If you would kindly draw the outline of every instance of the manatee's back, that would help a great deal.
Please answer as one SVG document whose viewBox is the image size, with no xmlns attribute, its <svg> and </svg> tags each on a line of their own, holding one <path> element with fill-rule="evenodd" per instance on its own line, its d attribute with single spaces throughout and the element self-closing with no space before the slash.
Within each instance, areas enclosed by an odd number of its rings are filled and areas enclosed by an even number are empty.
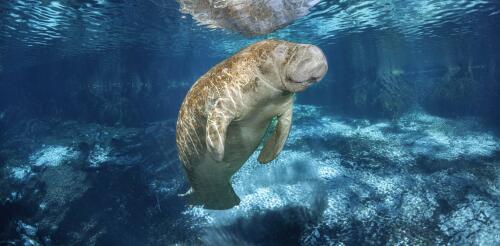
<svg viewBox="0 0 500 246">
<path fill-rule="evenodd" d="M 181 106 L 176 127 L 176 142 L 180 158 L 186 168 L 189 169 L 195 164 L 198 158 L 203 155 L 206 150 L 205 139 L 205 132 L 207 113 L 208 107 L 219 97 L 223 96 L 222 94 L 225 83 L 231 82 L 226 73 L 222 72 L 223 68 L 231 67 L 237 59 L 236 55 L 213 67 L 204 75 L 198 79 L 188 92 Z"/>
<path fill-rule="evenodd" d="M 176 126 L 176 143 L 179 154 L 179 157 L 183 164 L 189 170 L 198 157 L 203 155 L 206 150 L 205 139 L 206 116 L 204 110 L 206 104 L 205 102 L 207 91 L 201 88 L 202 84 L 198 80 L 189 91 L 186 96 L 181 106 Z"/>
</svg>

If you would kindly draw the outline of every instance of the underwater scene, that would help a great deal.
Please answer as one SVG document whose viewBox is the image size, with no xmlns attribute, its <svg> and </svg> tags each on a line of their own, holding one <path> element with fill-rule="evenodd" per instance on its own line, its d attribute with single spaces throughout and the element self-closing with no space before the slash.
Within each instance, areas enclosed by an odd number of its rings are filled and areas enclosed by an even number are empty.
<svg viewBox="0 0 500 246">
<path fill-rule="evenodd" d="M 496 0 L 64 0 L 4 0 L 0 2 L 0 245 L 387 245 L 500 245 L 500 1 Z"/>
</svg>

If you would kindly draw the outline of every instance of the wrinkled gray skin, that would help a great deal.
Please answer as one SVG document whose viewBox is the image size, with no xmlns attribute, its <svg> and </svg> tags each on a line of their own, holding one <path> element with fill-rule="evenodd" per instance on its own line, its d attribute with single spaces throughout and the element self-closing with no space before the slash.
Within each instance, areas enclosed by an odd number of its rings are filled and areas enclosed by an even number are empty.
<svg viewBox="0 0 500 246">
<path fill-rule="evenodd" d="M 188 195 L 192 203 L 204 205 L 207 209 L 227 209 L 239 204 L 240 200 L 230 184 L 230 178 L 244 164 L 260 143 L 272 119 L 277 117 L 278 123 L 271 136 L 265 144 L 258 158 L 259 163 L 268 163 L 277 157 L 284 145 L 291 127 L 293 99 L 296 92 L 300 92 L 322 79 L 327 71 L 327 61 L 322 51 L 316 46 L 276 40 L 266 40 L 247 47 L 232 57 L 224 61 L 213 68 L 196 82 L 188 93 L 182 105 L 177 124 L 177 146 L 192 189 Z"/>
</svg>

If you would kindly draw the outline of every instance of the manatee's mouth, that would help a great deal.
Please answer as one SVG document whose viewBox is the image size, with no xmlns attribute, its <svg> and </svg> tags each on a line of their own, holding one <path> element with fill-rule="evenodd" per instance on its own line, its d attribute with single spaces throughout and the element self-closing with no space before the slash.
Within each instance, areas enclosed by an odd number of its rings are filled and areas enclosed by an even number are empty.
<svg viewBox="0 0 500 246">
<path fill-rule="evenodd" d="M 308 79 L 303 81 L 298 81 L 291 78 L 288 78 L 288 79 L 291 83 L 300 84 L 309 84 L 316 83 L 319 79 L 320 78 L 312 77 Z"/>
<path fill-rule="evenodd" d="M 306 80 L 297 80 L 287 76 L 285 80 L 282 80 L 283 86 L 288 90 L 292 92 L 299 92 L 304 90 L 310 86 L 314 84 L 320 80 L 320 78 L 312 77 L 311 77 Z"/>
</svg>

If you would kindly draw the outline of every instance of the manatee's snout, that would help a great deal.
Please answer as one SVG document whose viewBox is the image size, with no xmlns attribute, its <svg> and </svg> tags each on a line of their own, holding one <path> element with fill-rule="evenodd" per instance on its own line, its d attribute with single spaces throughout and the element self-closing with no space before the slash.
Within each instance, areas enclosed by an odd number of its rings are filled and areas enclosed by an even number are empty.
<svg viewBox="0 0 500 246">
<path fill-rule="evenodd" d="M 287 88 L 291 91 L 295 92 L 304 90 L 309 86 L 323 79 L 328 69 L 327 61 L 325 55 L 319 47 L 313 45 L 309 45 L 301 44 L 297 49 L 292 59 L 289 63 L 287 69 Z"/>
<path fill-rule="evenodd" d="M 307 52 L 311 54 L 312 60 L 309 73 L 310 73 L 311 77 L 314 81 L 315 82 L 322 80 L 326 73 L 328 69 L 327 61 L 325 56 L 321 49 L 319 47 L 312 45 L 311 45 L 307 48 Z"/>
</svg>

